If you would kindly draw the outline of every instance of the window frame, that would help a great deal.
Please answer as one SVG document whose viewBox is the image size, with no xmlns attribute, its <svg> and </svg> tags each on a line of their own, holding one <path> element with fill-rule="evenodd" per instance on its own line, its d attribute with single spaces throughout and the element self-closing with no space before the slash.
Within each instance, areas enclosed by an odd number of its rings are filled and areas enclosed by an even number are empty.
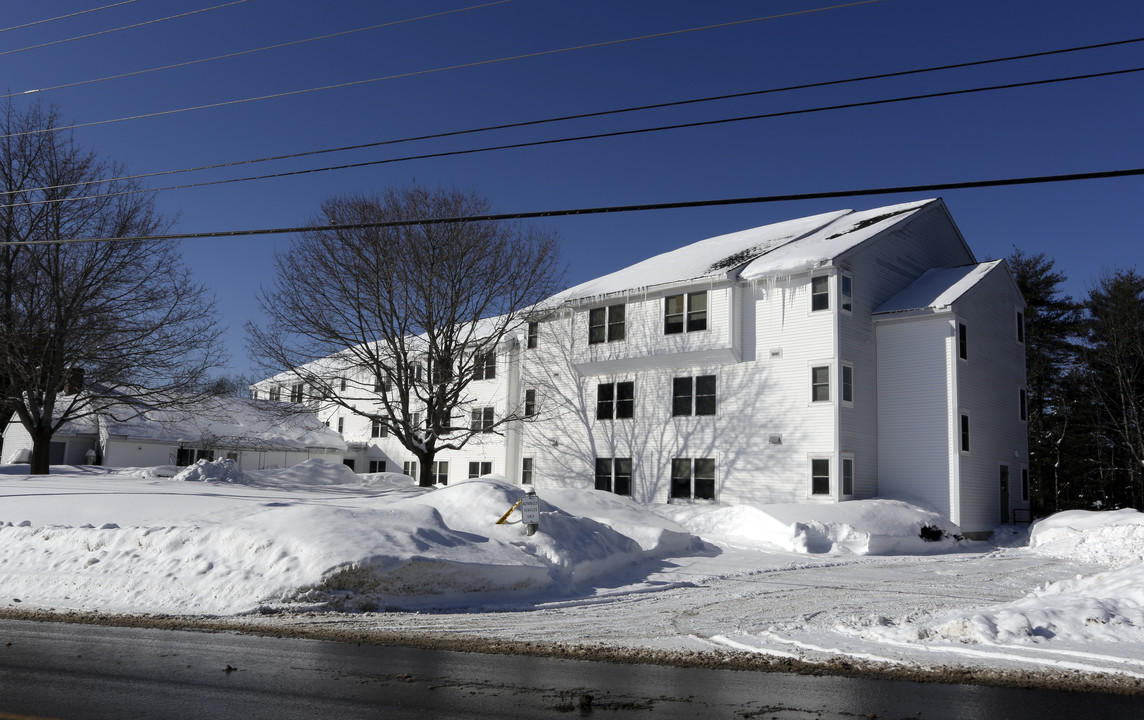
<svg viewBox="0 0 1144 720">
<path fill-rule="evenodd" d="M 419 477 L 418 470 L 418 461 L 412 459 L 412 461 L 403 461 L 403 474 L 410 477 L 417 478 Z"/>
<path fill-rule="evenodd" d="M 968 334 L 967 325 L 959 320 L 957 334 L 958 350 L 958 358 L 962 361 L 968 361 Z"/>
<path fill-rule="evenodd" d="M 634 418 L 634 381 L 615 381 L 597 384 L 596 420 L 621 420 Z"/>
<path fill-rule="evenodd" d="M 479 351 L 474 355 L 473 377 L 474 381 L 491 380 L 496 378 L 496 355 L 495 351 L 489 350 L 487 351 Z"/>
<path fill-rule="evenodd" d="M 841 457 L 840 470 L 840 475 L 841 495 L 844 497 L 853 497 L 855 494 L 854 490 L 855 482 L 855 462 L 853 456 L 845 455 Z"/>
<path fill-rule="evenodd" d="M 1028 422 L 1028 407 L 1027 388 L 1023 387 L 1019 389 L 1019 418 L 1021 422 Z"/>
<path fill-rule="evenodd" d="M 468 468 L 468 479 L 473 479 L 493 474 L 492 473 L 492 467 L 493 463 L 490 461 L 469 461 Z"/>
<path fill-rule="evenodd" d="M 959 412 L 959 451 L 964 454 L 969 454 L 971 450 L 971 427 L 969 414 L 964 412 Z"/>
<path fill-rule="evenodd" d="M 854 368 L 852 363 L 842 363 L 841 368 L 840 391 L 840 400 L 847 405 L 853 405 L 854 401 Z"/>
<path fill-rule="evenodd" d="M 1018 308 L 1016 311 L 1016 340 L 1018 344 L 1025 345 L 1025 323 L 1024 312 Z"/>
<path fill-rule="evenodd" d="M 524 417 L 534 417 L 537 413 L 537 390 L 534 388 L 526 388 L 524 394 L 523 413 Z"/>
<path fill-rule="evenodd" d="M 717 377 L 714 373 L 704 375 L 672 377 L 672 417 L 709 416 L 715 416 L 718 410 L 717 389 Z M 709 388 L 704 387 L 701 393 L 701 381 L 704 386 L 710 383 L 710 392 L 705 391 Z M 681 391 L 686 387 L 686 393 Z"/>
<path fill-rule="evenodd" d="M 472 408 L 470 417 L 471 421 L 469 430 L 473 433 L 480 433 L 485 434 L 492 433 L 495 423 L 495 408 L 492 406 L 482 406 L 484 407 Z"/>
<path fill-rule="evenodd" d="M 663 305 L 664 311 L 664 335 L 670 335 L 704 331 L 708 329 L 709 303 L 708 290 L 702 290 L 665 296 Z M 695 306 L 702 305 L 701 309 Z"/>
<path fill-rule="evenodd" d="M 431 476 L 433 477 L 436 484 L 447 485 L 448 483 L 449 467 L 449 461 L 434 461 L 431 465 Z"/>
<path fill-rule="evenodd" d="M 669 488 L 669 501 L 682 500 L 716 500 L 716 463 L 714 458 L 672 457 L 671 462 L 671 478 Z M 681 472 L 681 468 L 686 468 L 686 473 Z M 701 476 L 701 466 L 704 471 Z M 704 472 L 709 469 L 710 473 Z"/>
<path fill-rule="evenodd" d="M 368 460 L 369 473 L 382 473 L 387 472 L 387 462 L 384 460 Z"/>
<path fill-rule="evenodd" d="M 524 457 L 521 461 L 521 485 L 533 485 L 534 465 L 534 459 L 531 457 Z"/>
<path fill-rule="evenodd" d="M 616 342 L 625 340 L 626 304 L 618 304 L 589 309 L 589 322 L 588 345 Z"/>
<path fill-rule="evenodd" d="M 633 472 L 632 458 L 606 457 L 596 457 L 595 462 L 595 489 L 604 491 L 623 496 L 631 497 L 631 483 Z M 626 468 L 626 474 L 621 472 L 621 468 Z M 606 468 L 606 472 L 602 472 L 602 468 Z M 627 492 L 619 492 L 624 488 Z"/>
<path fill-rule="evenodd" d="M 810 297 L 809 303 L 810 307 L 810 312 L 830 311 L 830 275 L 813 275 L 810 280 L 810 285 L 809 289 Z"/>
<path fill-rule="evenodd" d="M 811 457 L 809 470 L 810 474 L 810 497 L 827 497 L 831 496 L 831 463 L 829 457 Z M 825 473 L 821 469 L 825 463 Z"/>
<path fill-rule="evenodd" d="M 526 328 L 526 349 L 535 349 L 538 347 L 539 321 L 528 321 Z"/>
<path fill-rule="evenodd" d="M 831 381 L 832 366 L 829 364 L 824 365 L 814 365 L 810 366 L 810 403 L 830 403 L 832 394 Z M 825 388 L 825 397 L 822 398 L 818 397 L 820 388 Z M 820 373 L 825 380 L 815 377 Z"/>
<path fill-rule="evenodd" d="M 382 422 L 380 418 L 371 418 L 371 438 L 384 438 L 389 436 L 389 429 L 388 424 Z"/>
<path fill-rule="evenodd" d="M 848 273 L 841 273 L 839 276 L 839 309 L 849 313 L 853 313 L 853 276 Z"/>
</svg>

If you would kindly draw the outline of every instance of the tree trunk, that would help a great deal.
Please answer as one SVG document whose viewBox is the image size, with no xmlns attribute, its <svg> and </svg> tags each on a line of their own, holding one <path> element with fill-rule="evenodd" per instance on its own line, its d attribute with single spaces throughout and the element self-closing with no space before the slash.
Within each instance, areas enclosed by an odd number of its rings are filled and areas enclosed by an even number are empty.
<svg viewBox="0 0 1144 720">
<path fill-rule="evenodd" d="M 50 474 L 50 454 L 52 434 L 48 428 L 37 428 L 31 434 L 33 443 L 30 466 L 30 475 L 45 475 Z"/>
<path fill-rule="evenodd" d="M 419 463 L 419 485 L 422 487 L 431 487 L 436 484 L 436 480 L 432 470 L 433 460 L 435 456 L 435 452 L 425 452 L 421 453 L 415 453 Z"/>
</svg>

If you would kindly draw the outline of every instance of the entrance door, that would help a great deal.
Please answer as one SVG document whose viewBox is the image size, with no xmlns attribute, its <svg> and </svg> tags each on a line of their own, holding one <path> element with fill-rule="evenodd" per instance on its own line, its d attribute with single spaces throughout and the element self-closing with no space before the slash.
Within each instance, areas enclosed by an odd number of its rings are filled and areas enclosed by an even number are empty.
<svg viewBox="0 0 1144 720">
<path fill-rule="evenodd" d="M 1009 474 L 1009 467 L 1006 465 L 1000 465 L 1000 482 L 999 486 L 1000 494 L 1000 520 L 1001 524 L 1007 524 L 1011 522 L 1010 513 Z"/>
</svg>

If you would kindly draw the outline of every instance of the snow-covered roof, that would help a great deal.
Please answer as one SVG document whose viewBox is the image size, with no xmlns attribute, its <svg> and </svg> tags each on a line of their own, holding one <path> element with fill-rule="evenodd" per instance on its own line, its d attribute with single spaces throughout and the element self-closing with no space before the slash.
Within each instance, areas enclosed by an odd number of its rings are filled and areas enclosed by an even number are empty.
<svg viewBox="0 0 1144 720">
<path fill-rule="evenodd" d="M 700 279 L 754 279 L 769 275 L 791 273 L 809 269 L 835 258 L 913 214 L 935 200 L 926 200 L 863 211 L 843 210 L 767 225 L 706 239 L 653 257 L 623 269 L 573 287 L 554 296 L 550 301 L 557 303 Z"/>
<path fill-rule="evenodd" d="M 292 412 L 285 403 L 234 397 L 210 397 L 197 404 L 190 410 L 144 408 L 141 414 L 126 405 L 110 407 L 96 417 L 90 416 L 66 423 L 59 432 L 69 434 L 94 434 L 99 432 L 98 423 L 107 435 L 141 441 L 154 441 L 172 443 L 198 443 L 209 438 L 215 447 L 285 450 L 315 448 L 345 451 L 346 445 L 340 434 L 320 422 L 313 414 Z"/>
<path fill-rule="evenodd" d="M 936 312 L 946 310 L 957 300 L 1003 261 L 996 260 L 977 264 L 946 268 L 931 269 L 875 310 L 875 314 L 899 313 L 915 311 L 931 311 Z"/>
</svg>

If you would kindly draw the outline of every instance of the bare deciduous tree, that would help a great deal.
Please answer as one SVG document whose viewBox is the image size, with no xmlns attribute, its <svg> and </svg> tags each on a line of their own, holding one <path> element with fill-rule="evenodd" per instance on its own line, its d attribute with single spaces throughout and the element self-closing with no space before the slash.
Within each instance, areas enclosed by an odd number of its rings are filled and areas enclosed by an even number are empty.
<svg viewBox="0 0 1144 720">
<path fill-rule="evenodd" d="M 140 192 L 134 181 L 114 180 L 123 170 L 78 145 L 70 135 L 57 130 L 57 111 L 36 105 L 20 110 L 10 100 L 0 111 L 0 381 L 7 400 L 33 441 L 31 472 L 48 473 L 52 435 L 64 424 L 114 407 L 130 412 L 133 399 L 144 399 L 151 408 L 191 401 L 210 371 L 221 360 L 212 301 L 202 286 L 194 283 L 172 244 L 150 239 L 93 243 L 61 243 L 78 238 L 118 238 L 150 236 L 168 225 L 154 209 L 154 195 Z"/>
<path fill-rule="evenodd" d="M 368 418 L 419 458 L 419 484 L 433 485 L 431 465 L 440 449 L 460 449 L 480 434 L 499 431 L 523 415 L 523 410 L 500 417 L 480 417 L 480 424 L 456 413 L 471 410 L 471 382 L 485 376 L 489 354 L 500 352 L 515 330 L 527 321 L 530 308 L 553 293 L 561 276 L 556 238 L 525 225 L 495 221 L 426 223 L 366 227 L 362 224 L 488 215 L 489 202 L 473 193 L 430 189 L 414 185 L 375 196 L 335 197 L 324 202 L 315 224 L 356 226 L 304 234 L 276 258 L 278 274 L 275 286 L 260 295 L 260 303 L 270 321 L 268 327 L 247 326 L 252 352 L 267 374 L 285 373 L 289 384 L 306 388 L 306 398 Z"/>
</svg>

